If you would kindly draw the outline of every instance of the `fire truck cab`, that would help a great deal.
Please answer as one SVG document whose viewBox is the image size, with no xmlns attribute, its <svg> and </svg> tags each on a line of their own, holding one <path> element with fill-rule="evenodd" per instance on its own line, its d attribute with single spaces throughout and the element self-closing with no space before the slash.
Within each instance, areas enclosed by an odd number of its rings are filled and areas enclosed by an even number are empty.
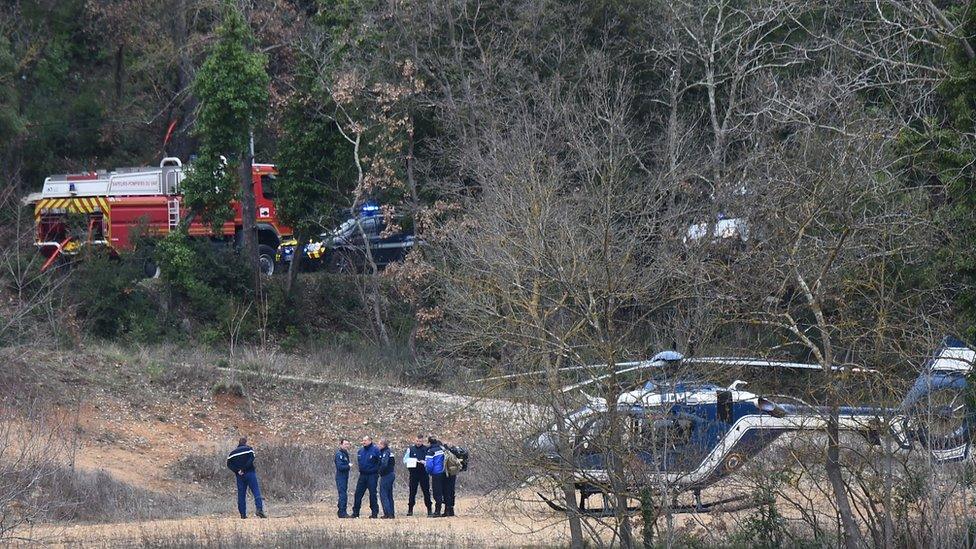
<svg viewBox="0 0 976 549">
<path fill-rule="evenodd" d="M 180 158 L 166 157 L 155 167 L 120 168 L 112 171 L 102 170 L 77 174 L 51 176 L 45 179 L 42 192 L 30 194 L 24 201 L 33 211 L 35 222 L 35 245 L 47 260 L 42 269 L 47 269 L 60 255 L 75 255 L 85 246 L 105 246 L 115 254 L 132 249 L 136 235 L 163 236 L 178 228 L 188 212 L 183 206 L 182 183 L 187 176 Z M 275 270 L 275 253 L 283 237 L 291 236 L 292 230 L 278 221 L 274 200 L 276 166 L 269 164 L 253 164 L 252 176 L 256 203 L 256 212 L 261 270 L 270 276 Z M 205 237 L 237 245 L 241 243 L 242 220 L 240 202 L 233 201 L 234 218 L 226 222 L 217 232 L 198 219 L 193 219 L 187 229 L 190 236 Z"/>
</svg>

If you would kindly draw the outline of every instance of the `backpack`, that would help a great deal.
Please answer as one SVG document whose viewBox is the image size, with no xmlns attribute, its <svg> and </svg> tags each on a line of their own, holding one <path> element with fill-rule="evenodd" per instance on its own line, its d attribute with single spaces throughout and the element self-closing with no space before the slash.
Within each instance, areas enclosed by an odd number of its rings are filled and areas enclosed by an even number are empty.
<svg viewBox="0 0 976 549">
<path fill-rule="evenodd" d="M 449 475 L 453 476 L 460 472 L 467 471 L 469 454 L 463 447 L 451 447 L 449 448 L 445 448 L 445 468 Z"/>
<path fill-rule="evenodd" d="M 444 451 L 444 466 L 446 475 L 451 476 L 457 475 L 462 470 L 462 463 L 456 454 L 445 446 Z"/>
<path fill-rule="evenodd" d="M 455 447 L 451 449 L 461 463 L 461 472 L 468 470 L 469 457 L 469 453 L 465 448 L 461 447 Z"/>
</svg>

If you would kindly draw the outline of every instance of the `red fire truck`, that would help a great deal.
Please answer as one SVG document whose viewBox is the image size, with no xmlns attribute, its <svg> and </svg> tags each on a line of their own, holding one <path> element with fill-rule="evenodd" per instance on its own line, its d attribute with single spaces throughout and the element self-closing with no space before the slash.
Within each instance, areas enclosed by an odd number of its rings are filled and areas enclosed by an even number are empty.
<svg viewBox="0 0 976 549">
<path fill-rule="evenodd" d="M 183 205 L 181 185 L 187 174 L 179 158 L 167 157 L 156 167 L 119 168 L 115 170 L 46 177 L 42 191 L 28 196 L 24 202 L 33 208 L 36 229 L 35 244 L 47 260 L 41 270 L 47 269 L 59 256 L 77 254 L 84 246 L 105 246 L 115 254 L 132 249 L 134 236 L 140 231 L 161 237 L 176 229 L 187 213 Z M 274 203 L 275 165 L 254 163 L 252 175 L 256 204 L 256 222 L 262 271 L 269 275 L 275 271 L 275 254 L 282 238 L 292 235 L 292 231 L 278 220 Z M 215 234 L 210 226 L 196 218 L 189 224 L 188 233 L 192 236 L 206 237 L 234 244 L 240 243 L 242 226 L 241 205 L 236 201 L 232 204 L 235 215 Z"/>
</svg>

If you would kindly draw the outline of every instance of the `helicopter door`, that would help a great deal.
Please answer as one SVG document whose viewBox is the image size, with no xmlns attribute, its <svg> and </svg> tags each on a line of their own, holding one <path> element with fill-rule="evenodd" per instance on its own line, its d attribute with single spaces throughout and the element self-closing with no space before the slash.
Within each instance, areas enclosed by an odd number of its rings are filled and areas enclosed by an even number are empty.
<svg viewBox="0 0 976 549">
<path fill-rule="evenodd" d="M 717 397 L 717 412 L 716 412 L 718 421 L 728 424 L 732 424 L 733 412 L 733 400 L 731 391 L 718 391 L 716 395 Z"/>
<path fill-rule="evenodd" d="M 585 469 L 602 469 L 604 465 L 604 458 L 606 427 L 606 423 L 604 419 L 598 416 L 586 421 L 578 431 L 575 442 L 575 454 L 581 467 Z"/>
<path fill-rule="evenodd" d="M 631 446 L 643 461 L 657 470 L 679 471 L 685 469 L 687 448 L 695 427 L 693 419 L 669 412 L 667 415 L 654 415 L 638 417 L 628 416 L 628 433 Z"/>
</svg>

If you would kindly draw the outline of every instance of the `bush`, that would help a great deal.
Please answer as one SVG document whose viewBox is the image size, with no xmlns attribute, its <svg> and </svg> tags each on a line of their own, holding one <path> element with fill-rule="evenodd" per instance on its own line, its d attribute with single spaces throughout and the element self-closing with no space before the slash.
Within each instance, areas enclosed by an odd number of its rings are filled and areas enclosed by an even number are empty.
<svg viewBox="0 0 976 549">
<path fill-rule="evenodd" d="M 104 470 L 88 471 L 65 467 L 60 467 L 44 478 L 48 479 L 39 489 L 53 504 L 48 519 L 58 521 L 109 521 L 169 517 L 183 514 L 177 511 L 184 508 L 177 499 L 169 495 L 154 492 L 139 488 L 118 480 Z"/>
<path fill-rule="evenodd" d="M 107 338 L 123 338 L 149 342 L 161 339 L 173 330 L 167 322 L 166 315 L 161 314 L 158 306 L 139 283 L 143 276 L 141 266 L 129 258 L 115 259 L 103 253 L 89 253 L 79 263 L 67 288 L 69 299 L 75 304 L 84 328 L 90 334 Z"/>
<path fill-rule="evenodd" d="M 156 244 L 156 256 L 163 279 L 179 298 L 186 300 L 194 314 L 201 320 L 220 320 L 228 314 L 234 296 L 251 297 L 250 270 L 229 245 L 215 245 L 206 239 L 190 238 L 179 232 L 172 232 Z"/>
<path fill-rule="evenodd" d="M 124 253 L 117 259 L 102 253 L 89 253 L 79 261 L 67 293 L 68 301 L 76 306 L 85 332 L 100 337 L 140 343 L 153 343 L 189 337 L 207 344 L 222 345 L 231 340 L 236 344 L 275 341 L 288 350 L 299 350 L 309 339 L 321 344 L 323 338 L 356 350 L 364 344 L 363 334 L 372 333 L 372 311 L 365 306 L 362 296 L 364 277 L 323 273 L 303 274 L 296 294 L 290 297 L 284 291 L 285 276 L 265 279 L 261 296 L 255 296 L 249 268 L 229 243 L 218 243 L 173 232 L 163 238 L 137 237 L 137 251 Z M 412 308 L 396 299 L 388 281 L 381 279 L 381 291 L 387 327 L 394 341 L 406 341 L 413 327 Z M 145 263 L 151 260 L 158 263 L 161 275 L 159 280 L 145 280 Z"/>
<path fill-rule="evenodd" d="M 33 520 L 54 521 L 92 521 L 107 522 L 125 520 L 170 517 L 182 515 L 181 509 L 186 509 L 185 502 L 178 501 L 175 497 L 138 488 L 121 481 L 102 470 L 93 471 L 81 470 L 67 466 L 49 465 L 42 468 L 28 471 L 21 467 L 0 464 L 0 485 L 11 486 L 22 484 L 31 486 L 31 490 L 23 492 L 25 500 L 7 503 L 13 508 L 32 509 Z M 29 472 L 29 478 L 17 478 Z"/>
<path fill-rule="evenodd" d="M 243 384 L 238 381 L 233 381 L 226 380 L 215 383 L 213 390 L 213 395 L 228 395 L 240 398 L 244 397 L 245 391 Z"/>
<path fill-rule="evenodd" d="M 286 501 L 313 501 L 317 493 L 332 486 L 331 479 L 333 450 L 324 446 L 302 446 L 290 444 L 280 444 L 256 448 L 256 466 L 263 496 L 271 500 Z M 234 485 L 233 475 L 226 466 L 226 452 L 219 451 L 211 454 L 195 454 L 184 457 L 175 464 L 174 468 L 177 475 L 224 492 Z"/>
</svg>

